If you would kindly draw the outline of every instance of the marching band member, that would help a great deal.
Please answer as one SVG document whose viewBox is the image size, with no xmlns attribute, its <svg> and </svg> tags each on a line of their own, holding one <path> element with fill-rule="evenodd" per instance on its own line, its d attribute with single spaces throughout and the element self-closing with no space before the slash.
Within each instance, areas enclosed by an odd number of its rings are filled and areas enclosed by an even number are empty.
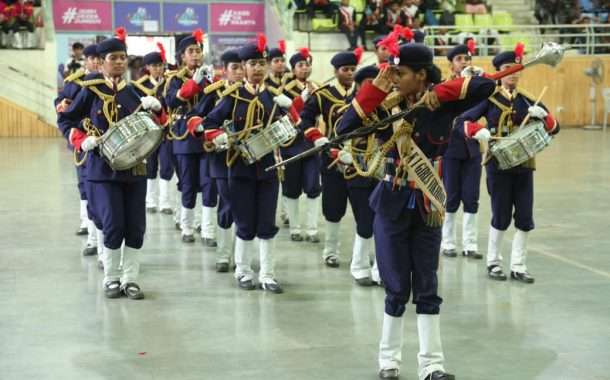
<svg viewBox="0 0 610 380">
<path fill-rule="evenodd" d="M 161 104 L 155 97 L 147 96 L 140 98 L 135 91 L 123 78 L 127 68 L 127 53 L 124 30 L 118 32 L 119 38 L 110 38 L 98 44 L 97 51 L 102 61 L 100 73 L 87 76 L 83 81 L 83 88 L 65 112 L 60 114 L 59 125 L 62 131 L 69 131 L 71 144 L 78 150 L 89 153 L 87 159 L 87 180 L 90 186 L 89 196 L 104 233 L 104 290 L 107 298 L 117 298 L 124 294 L 131 299 L 140 299 L 145 296 L 137 282 L 139 271 L 139 251 L 143 244 L 145 229 L 145 219 L 146 169 L 143 163 L 130 170 L 114 171 L 99 154 L 97 148 L 101 141 L 100 137 L 115 123 L 140 109 L 148 110 L 159 114 L 159 122 L 163 124 L 165 117 Z M 121 268 L 121 248 L 124 243 Z"/>
<path fill-rule="evenodd" d="M 290 77 L 290 73 L 288 72 L 285 64 L 286 44 L 285 40 L 278 40 L 278 48 L 271 48 L 268 55 L 269 69 L 264 82 L 267 88 L 271 88 L 282 93 L 284 86 Z M 280 201 L 279 208 L 280 219 L 285 227 L 290 225 L 289 218 L 285 203 Z M 283 192 L 283 185 L 285 181 L 280 184 Z"/>
<path fill-rule="evenodd" d="M 147 159 L 147 188 L 146 207 L 149 212 L 156 212 L 158 206 L 161 213 L 168 214 L 172 214 L 172 203 L 170 200 L 171 187 L 170 182 L 174 174 L 174 167 L 172 147 L 172 142 L 165 132 L 163 140 L 160 145 Z M 157 43 L 159 51 L 146 54 L 143 58 L 143 62 L 147 74 L 132 82 L 132 84 L 140 96 L 155 96 L 163 105 L 165 101 L 163 98 L 164 75 L 166 60 L 164 45 Z M 159 181 L 157 181 L 157 172 L 159 175 Z"/>
<path fill-rule="evenodd" d="M 83 256 L 90 256 L 97 255 L 99 250 L 99 255 L 98 259 L 101 260 L 103 239 L 101 236 L 102 232 L 97 229 L 92 219 L 91 210 L 88 206 L 87 194 L 86 173 L 85 166 L 81 163 L 85 155 L 81 152 L 77 157 L 77 164 L 76 168 L 80 198 L 80 216 L 81 222 L 76 234 L 81 235 L 88 234 L 86 246 L 83 251 Z M 84 68 L 75 72 L 63 80 L 65 84 L 55 101 L 56 111 L 60 113 L 66 110 L 70 104 L 76 97 L 82 88 L 85 76 L 97 72 L 99 63 L 99 57 L 96 50 L 98 45 L 92 44 L 83 49 L 84 61 Z"/>
<path fill-rule="evenodd" d="M 173 149 L 177 162 L 178 175 L 182 199 L 181 219 L 182 241 L 188 243 L 194 242 L 195 220 L 195 205 L 198 191 L 202 191 L 202 209 L 201 234 L 203 243 L 209 247 L 216 247 L 214 214 L 217 203 L 217 194 L 216 185 L 209 175 L 209 156 L 204 152 L 203 145 L 200 138 L 196 137 L 194 131 L 187 128 L 186 116 L 200 100 L 204 89 L 209 83 L 208 74 L 205 67 L 201 66 L 203 58 L 203 33 L 199 28 L 190 36 L 184 38 L 179 42 L 177 52 L 183 67 L 168 78 L 165 90 L 165 99 L 174 123 L 170 132 L 173 142 Z"/>
<path fill-rule="evenodd" d="M 223 149 L 209 154 L 210 174 L 216 184 L 219 196 L 218 211 L 218 241 L 216 267 L 216 272 L 228 272 L 231 260 L 233 244 L 232 231 L 233 220 L 228 182 L 227 150 Z M 240 86 L 245 73 L 237 50 L 228 50 L 221 57 L 224 67 L 226 79 L 217 81 L 205 88 L 203 97 L 189 116 L 187 127 L 200 135 L 203 131 L 202 121 L 214 108 L 225 95 L 231 93 Z M 235 153 L 231 149 L 231 154 Z"/>
<path fill-rule="evenodd" d="M 462 237 L 462 255 L 476 259 L 482 259 L 482 255 L 478 253 L 477 232 L 477 214 L 479 202 L 479 195 L 481 172 L 481 156 L 479 142 L 475 139 L 465 139 L 458 129 L 454 129 L 451 134 L 449 144 L 443 158 L 443 180 L 447 194 L 447 199 L 445 219 L 443 226 L 441 248 L 443 255 L 449 257 L 456 257 L 456 216 L 461 202 L 463 206 Z M 476 48 L 473 39 L 469 39 L 467 44 L 457 45 L 450 50 L 447 55 L 451 72 L 452 79 L 460 77 L 465 69 L 470 66 Z M 448 121 L 449 125 L 453 125 L 454 115 L 449 114 Z"/>
<path fill-rule="evenodd" d="M 433 63 L 432 51 L 424 45 L 414 43 L 393 47 L 392 68 L 384 68 L 373 82 L 363 85 L 337 127 L 337 134 L 349 133 L 361 125 L 370 126 L 372 115 L 384 115 L 384 108 L 396 113 L 416 103 L 423 103 L 434 108 L 443 103 L 435 112 L 420 106 L 411 114 L 378 133 L 379 138 L 383 143 L 380 148 L 386 159 L 384 180 L 379 183 L 370 198 L 370 204 L 375 212 L 374 230 L 377 259 L 381 277 L 386 289 L 385 310 L 379 356 L 379 378 L 384 379 L 398 379 L 402 357 L 403 315 L 411 293 L 416 307 L 420 351 L 418 355 L 420 380 L 451 380 L 456 377 L 445 372 L 443 351 L 441 342 L 439 313 L 442 300 L 438 295 L 437 271 L 438 267 L 444 197 L 442 182 L 437 173 L 439 160 L 445 148 L 449 129 L 446 123 L 438 122 L 441 116 L 453 108 L 470 106 L 491 93 L 494 86 L 493 81 L 480 77 L 469 80 L 461 79 L 435 86 L 431 91 L 425 91 L 429 86 L 440 81 L 440 71 Z M 399 95 L 387 96 L 394 86 L 398 87 Z"/>
<path fill-rule="evenodd" d="M 326 265 L 330 267 L 339 267 L 339 232 L 340 222 L 346 211 L 348 198 L 351 205 L 356 222 L 357 228 L 352 260 L 351 273 L 359 285 L 371 286 L 370 269 L 367 250 L 372 243 L 372 213 L 368 205 L 366 192 L 356 191 L 356 187 L 349 186 L 344 174 L 334 167 L 338 163 L 344 168 L 352 164 L 353 159 L 347 148 L 331 151 L 329 155 L 323 155 L 321 168 L 322 188 L 322 208 L 326 223 L 325 247 L 323 253 L 323 258 Z M 352 97 L 354 86 L 354 72 L 361 56 L 361 49 L 357 49 L 353 52 L 340 52 L 332 58 L 331 63 L 335 68 L 335 74 L 336 80 L 314 91 L 301 113 L 301 122 L 300 126 L 305 132 L 305 137 L 317 146 L 325 143 L 336 134 L 334 129 L 335 123 L 341 114 L 340 110 L 346 106 Z M 316 129 L 316 120 L 320 116 L 323 123 L 322 127 Z"/>
<path fill-rule="evenodd" d="M 233 154 L 228 159 L 229 163 L 228 182 L 230 203 L 236 228 L 235 259 L 236 268 L 235 275 L 239 288 L 246 290 L 255 289 L 251 260 L 254 243 L 254 238 L 258 238 L 260 260 L 259 287 L 273 293 L 282 293 L 283 289 L 275 278 L 273 254 L 273 240 L 278 231 L 275 220 L 279 188 L 277 173 L 263 170 L 274 163 L 274 153 L 269 153 L 254 164 L 249 164 L 239 156 Z M 267 67 L 267 55 L 266 38 L 259 34 L 257 43 L 244 46 L 239 51 L 239 57 L 245 72 L 244 84 L 230 87 L 231 91 L 225 91 L 224 96 L 211 113 L 204 119 L 205 139 L 218 146 L 228 144 L 228 134 L 222 128 L 226 120 L 232 120 L 231 132 L 237 134 L 237 139 L 242 140 L 270 124 L 273 110 L 276 118 L 281 117 L 284 110 L 274 106 L 277 97 L 264 84 L 264 78 Z"/>
<path fill-rule="evenodd" d="M 488 244 L 487 262 L 489 278 L 496 280 L 507 280 L 501 266 L 502 262 L 501 248 L 503 237 L 513 218 L 516 230 L 512 243 L 511 262 L 511 279 L 527 283 L 534 283 L 534 279 L 527 270 L 526 262 L 527 252 L 527 242 L 529 231 L 534 230 L 533 209 L 533 171 L 535 167 L 534 159 L 511 169 L 503 170 L 499 169 L 496 159 L 492 159 L 486 166 L 488 192 L 491 196 L 492 216 Z M 501 78 L 499 87 L 489 98 L 456 119 L 456 129 L 465 134 L 466 138 L 487 142 L 491 136 L 502 137 L 510 135 L 528 115 L 531 119 L 544 121 L 546 131 L 553 135 L 559 132 L 559 125 L 543 104 L 535 105 L 534 98 L 518 87 L 520 73 Z M 499 71 L 521 62 L 524 48 L 523 44 L 518 44 L 514 51 L 500 52 L 493 60 L 493 66 Z M 487 121 L 487 128 L 476 122 L 483 116 Z"/>
<path fill-rule="evenodd" d="M 306 193 L 305 205 L 306 209 L 305 240 L 314 243 L 319 243 L 317 222 L 319 213 L 318 198 L 321 192 L 320 177 L 320 161 L 319 156 L 315 155 L 286 166 L 282 183 L 282 196 L 290 224 L 290 236 L 292 241 L 302 241 L 299 207 L 299 200 L 301 193 Z M 295 104 L 297 112 L 302 111 L 304 104 L 318 87 L 315 83 L 308 80 L 311 74 L 312 56 L 307 48 L 303 48 L 291 56 L 289 61 L 292 69 L 293 79 L 285 85 L 283 93 Z M 312 144 L 299 133 L 291 144 L 281 149 L 282 158 L 286 159 L 294 156 L 312 147 Z"/>
<path fill-rule="evenodd" d="M 284 86 L 285 83 L 288 78 L 289 74 L 286 67 L 286 60 L 285 56 L 286 52 L 286 44 L 284 40 L 278 40 L 278 47 L 270 49 L 267 59 L 269 63 L 269 70 L 265 78 L 264 82 L 267 88 L 273 88 L 277 90 Z"/>
</svg>

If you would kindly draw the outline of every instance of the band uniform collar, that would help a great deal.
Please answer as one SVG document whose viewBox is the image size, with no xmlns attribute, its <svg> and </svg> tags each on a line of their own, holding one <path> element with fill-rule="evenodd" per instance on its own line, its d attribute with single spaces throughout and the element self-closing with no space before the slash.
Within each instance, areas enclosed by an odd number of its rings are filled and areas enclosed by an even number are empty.
<svg viewBox="0 0 610 380">
<path fill-rule="evenodd" d="M 352 86 L 348 89 L 345 89 L 345 87 L 339 83 L 338 79 L 334 79 L 332 83 L 332 84 L 337 90 L 342 97 L 346 97 L 352 94 L 352 93 L 354 89 L 354 85 L 352 82 Z"/>
</svg>

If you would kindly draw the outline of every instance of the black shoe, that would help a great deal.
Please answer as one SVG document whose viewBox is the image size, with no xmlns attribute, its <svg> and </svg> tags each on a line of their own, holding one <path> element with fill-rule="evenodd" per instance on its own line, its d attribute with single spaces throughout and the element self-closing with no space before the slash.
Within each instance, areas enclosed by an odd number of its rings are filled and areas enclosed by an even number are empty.
<svg viewBox="0 0 610 380">
<path fill-rule="evenodd" d="M 317 234 L 313 235 L 307 235 L 305 239 L 307 242 L 314 243 L 319 243 L 320 241 L 320 240 Z"/>
<path fill-rule="evenodd" d="M 75 233 L 77 236 L 87 235 L 88 233 L 88 229 L 86 227 L 82 227 L 78 229 L 77 230 Z"/>
<path fill-rule="evenodd" d="M 196 226 L 195 230 L 199 233 L 201 233 L 202 228 L 201 225 L 197 225 L 199 226 Z"/>
<path fill-rule="evenodd" d="M 194 243 L 195 241 L 194 235 L 190 234 L 192 235 L 182 235 L 182 241 L 185 243 Z"/>
<path fill-rule="evenodd" d="M 216 265 L 216 272 L 221 273 L 225 273 L 229 271 L 229 263 L 227 262 L 217 262 Z"/>
<path fill-rule="evenodd" d="M 478 253 L 477 251 L 471 250 L 464 250 L 463 252 L 462 250 L 462 255 L 465 257 L 474 259 L 479 260 L 483 258 L 483 255 Z"/>
<path fill-rule="evenodd" d="M 517 272 L 511 271 L 511 279 L 514 280 L 522 282 L 527 284 L 531 284 L 535 282 L 535 279 L 527 272 Z"/>
<path fill-rule="evenodd" d="M 157 212 L 157 208 L 155 207 L 148 207 L 147 206 L 146 211 L 150 213 L 155 213 Z"/>
<path fill-rule="evenodd" d="M 446 257 L 453 258 L 457 257 L 457 251 L 454 249 L 444 249 L 443 251 L 442 249 L 442 254 Z"/>
<path fill-rule="evenodd" d="M 381 369 L 379 373 L 379 377 L 380 379 L 389 380 L 398 380 L 399 378 L 399 369 Z"/>
<path fill-rule="evenodd" d="M 175 222 L 175 229 L 179 231 L 181 231 L 181 226 L 179 222 Z"/>
<path fill-rule="evenodd" d="M 292 241 L 299 242 L 303 241 L 303 237 L 298 233 L 294 233 L 290 235 L 291 242 Z"/>
<path fill-rule="evenodd" d="M 447 373 L 442 371 L 434 371 L 434 372 L 427 376 L 424 380 L 455 380 L 455 376 L 452 374 Z"/>
<path fill-rule="evenodd" d="M 215 239 L 211 238 L 202 238 L 202 243 L 207 247 L 213 248 L 217 247 L 217 242 Z"/>
<path fill-rule="evenodd" d="M 104 285 L 104 291 L 106 298 L 110 298 L 112 299 L 116 298 L 120 298 L 122 294 L 122 291 L 121 286 L 119 281 L 112 281 L 105 284 Z"/>
<path fill-rule="evenodd" d="M 126 296 L 130 299 L 135 300 L 139 300 L 144 298 L 144 294 L 140 288 L 139 285 L 133 282 L 128 282 L 130 283 L 122 284 L 121 289 Z"/>
<path fill-rule="evenodd" d="M 170 208 L 162 208 L 160 211 L 161 214 L 170 215 L 174 214 L 173 213 L 173 210 Z"/>
<path fill-rule="evenodd" d="M 375 285 L 375 284 L 370 277 L 365 277 L 363 278 L 355 279 L 356 284 L 363 287 L 369 287 Z"/>
<path fill-rule="evenodd" d="M 274 280 L 273 281 L 260 283 L 259 286 L 262 290 L 271 292 L 275 294 L 279 294 L 283 293 L 283 290 L 281 286 Z"/>
<path fill-rule="evenodd" d="M 237 283 L 238 281 L 238 286 L 240 289 L 247 290 L 253 290 L 256 288 L 253 282 L 254 281 L 250 279 L 246 280 L 243 280 L 244 276 L 242 276 L 238 278 Z"/>
<path fill-rule="evenodd" d="M 333 268 L 338 268 L 340 265 L 337 257 L 335 256 L 330 256 L 324 259 L 326 266 Z"/>
<path fill-rule="evenodd" d="M 497 265 L 490 265 L 492 266 L 488 266 L 488 277 L 494 280 L 501 281 L 506 281 L 507 277 L 504 273 L 501 267 Z"/>
<path fill-rule="evenodd" d="M 97 255 L 97 246 L 88 246 L 86 247 L 85 247 L 82 253 L 83 256 L 93 256 Z"/>
</svg>

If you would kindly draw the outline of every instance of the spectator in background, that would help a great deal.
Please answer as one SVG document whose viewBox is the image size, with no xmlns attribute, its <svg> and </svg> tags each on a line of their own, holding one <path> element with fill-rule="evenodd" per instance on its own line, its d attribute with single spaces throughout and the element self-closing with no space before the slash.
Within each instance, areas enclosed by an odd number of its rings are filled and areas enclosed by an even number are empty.
<svg viewBox="0 0 610 380">
<path fill-rule="evenodd" d="M 383 6 L 381 1 L 375 0 L 367 0 L 359 27 L 359 34 L 361 38 L 362 45 L 366 51 L 366 40 L 365 35 L 367 30 L 373 30 L 377 34 L 384 34 L 383 13 Z"/>
<path fill-rule="evenodd" d="M 72 44 L 72 51 L 70 60 L 65 64 L 64 71 L 64 78 L 80 69 L 82 67 L 84 67 L 84 58 L 83 54 L 84 46 L 81 42 L 76 42 Z"/>
<path fill-rule="evenodd" d="M 24 1 L 22 2 L 16 1 L 14 5 L 15 6 L 14 15 L 14 21 L 12 27 L 12 31 L 16 32 L 20 30 L 26 30 L 32 33 L 34 32 L 33 13 L 34 10 L 32 1 Z"/>
<path fill-rule="evenodd" d="M 422 0 L 419 6 L 419 12 L 424 14 L 424 24 L 429 26 L 433 26 L 438 25 L 438 21 L 433 12 L 435 10 L 439 10 L 441 6 L 438 0 Z"/>
<path fill-rule="evenodd" d="M 402 13 L 400 3 L 397 1 L 393 1 L 385 8 L 384 25 L 384 33 L 390 33 L 393 29 L 396 24 L 403 26 L 405 26 L 406 22 L 404 13 Z"/>
<path fill-rule="evenodd" d="M 350 45 L 349 50 L 353 50 L 357 47 L 358 35 L 356 28 L 356 14 L 355 9 L 350 5 L 350 0 L 341 0 L 339 8 L 339 27 L 342 32 L 346 35 L 349 45 Z"/>
<path fill-rule="evenodd" d="M 465 7 L 465 12 L 469 14 L 484 14 L 488 13 L 488 6 L 487 6 L 485 1 L 483 0 L 466 0 Z"/>
<path fill-rule="evenodd" d="M 536 0 L 534 15 L 540 24 L 569 24 L 578 19 L 580 14 L 580 10 L 578 0 Z"/>
<path fill-rule="evenodd" d="M 336 6 L 329 1 L 331 0 L 310 0 L 308 7 L 308 13 L 310 18 L 313 18 L 315 14 L 315 11 L 323 11 L 328 18 L 334 18 L 336 11 Z"/>
<path fill-rule="evenodd" d="M 401 12 L 404 14 L 406 26 L 413 27 L 414 23 L 419 16 L 419 0 L 402 0 Z"/>
</svg>

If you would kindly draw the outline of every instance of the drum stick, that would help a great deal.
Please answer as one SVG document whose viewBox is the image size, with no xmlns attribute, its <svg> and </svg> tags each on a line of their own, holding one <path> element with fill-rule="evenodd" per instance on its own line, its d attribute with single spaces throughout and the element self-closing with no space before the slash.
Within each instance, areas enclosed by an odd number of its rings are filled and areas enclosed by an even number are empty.
<svg viewBox="0 0 610 380">
<path fill-rule="evenodd" d="M 542 90 L 539 96 L 536 100 L 535 103 L 531 106 L 537 106 L 541 100 L 548 88 L 548 86 L 545 86 Z M 530 117 L 531 117 L 529 113 L 528 113 L 520 125 L 519 128 L 521 128 L 529 121 Z"/>
<path fill-rule="evenodd" d="M 487 164 L 491 159 L 492 157 L 489 153 L 489 147 L 487 147 L 484 154 L 484 158 L 482 161 L 481 165 L 483 166 Z M 546 92 L 549 86 L 545 86 L 542 90 L 540 94 L 533 105 L 533 106 L 537 106 Z M 521 128 L 528 122 L 530 118 L 530 114 L 528 113 L 520 125 L 519 128 Z M 509 137 L 504 137 L 504 138 L 492 136 L 493 137 L 489 138 L 495 140 L 510 139 Z"/>
<path fill-rule="evenodd" d="M 335 158 L 327 167 L 327 169 L 331 169 L 333 167 L 340 161 L 339 157 Z"/>
</svg>

